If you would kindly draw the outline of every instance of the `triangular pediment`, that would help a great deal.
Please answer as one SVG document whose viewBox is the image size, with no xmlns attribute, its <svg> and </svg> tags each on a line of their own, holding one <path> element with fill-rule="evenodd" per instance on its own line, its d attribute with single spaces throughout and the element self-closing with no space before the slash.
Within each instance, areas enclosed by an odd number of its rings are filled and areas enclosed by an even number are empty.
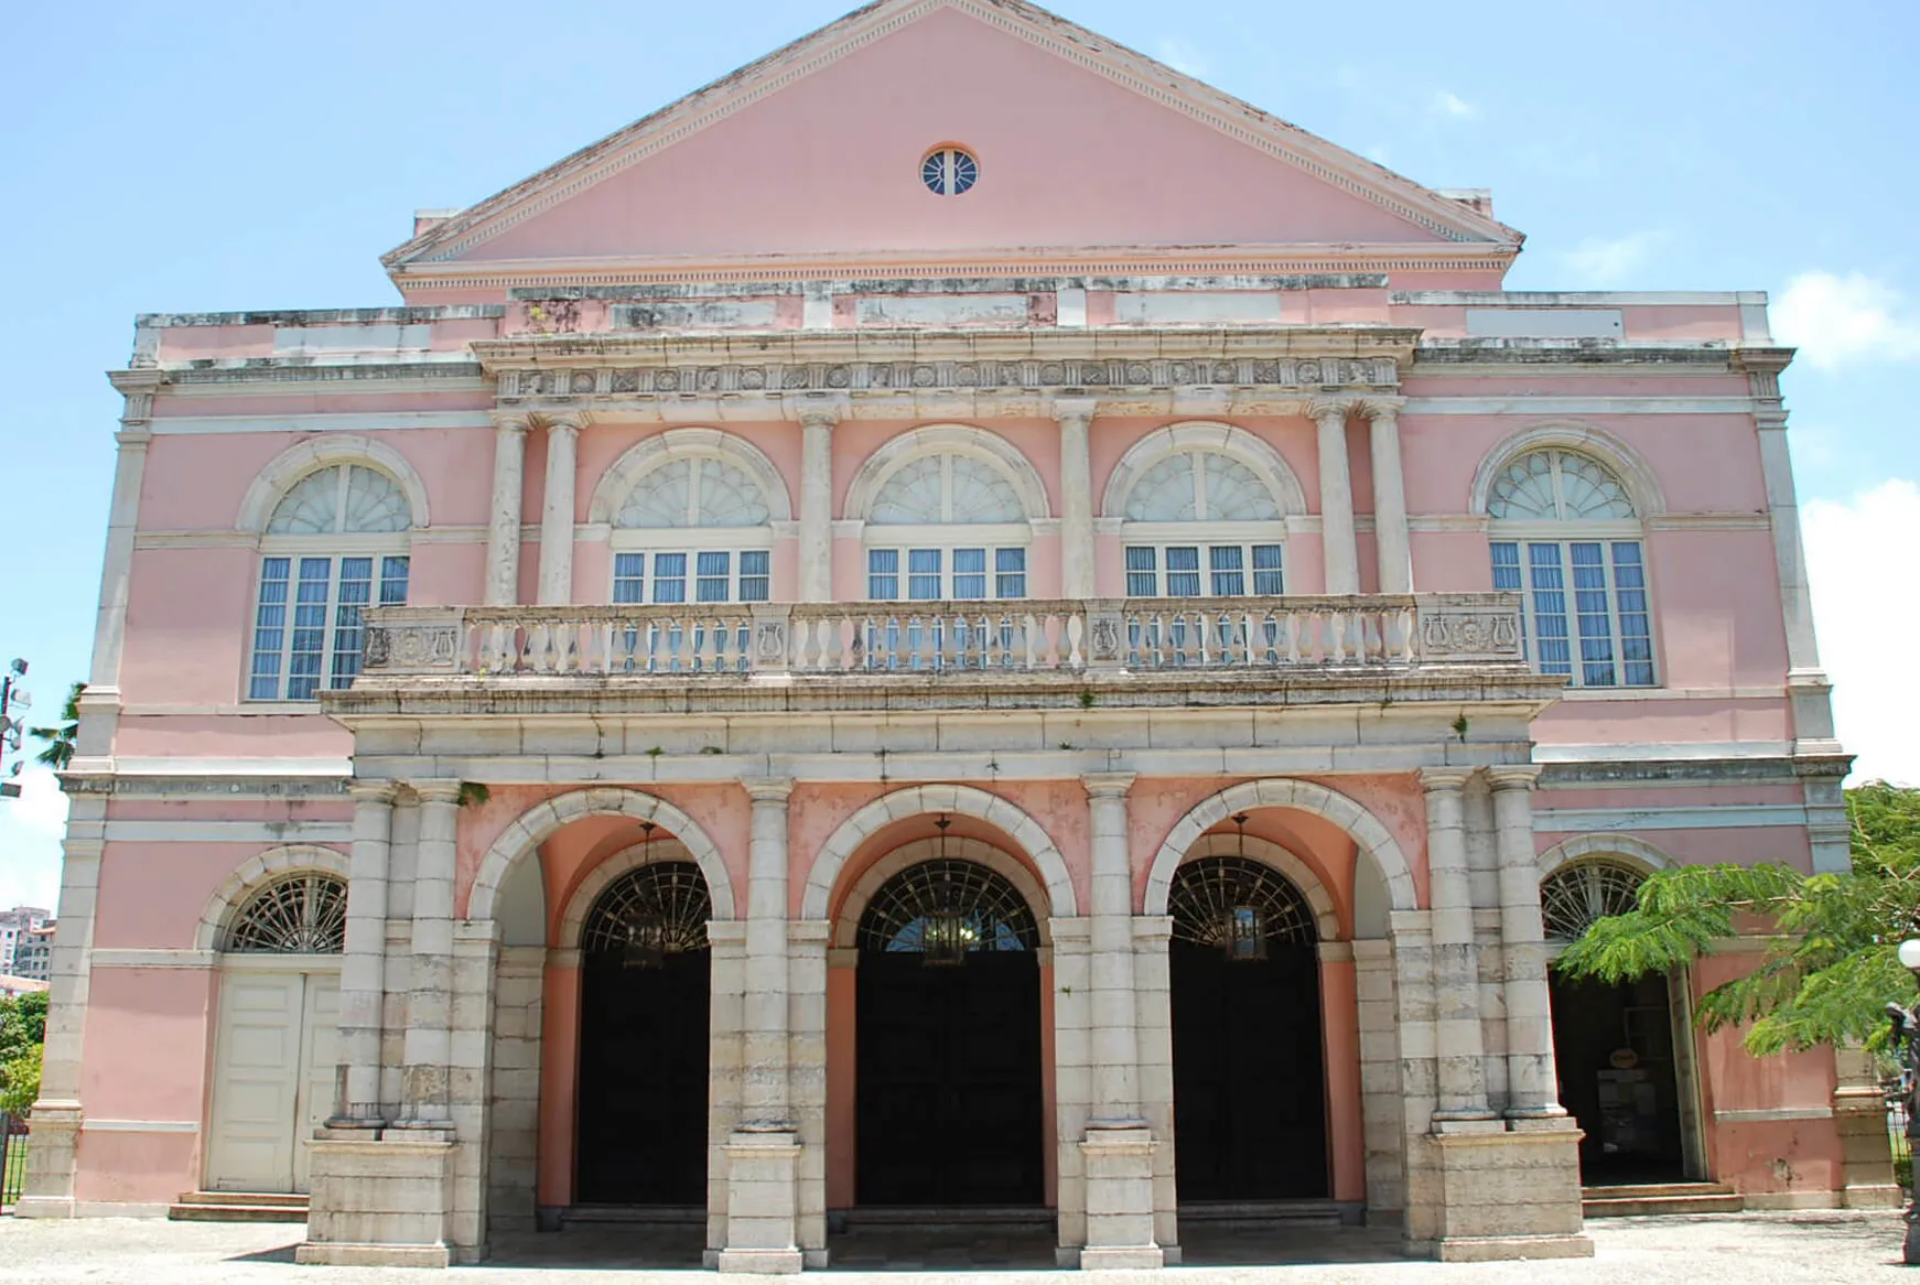
<svg viewBox="0 0 1920 1285">
<path fill-rule="evenodd" d="M 560 276 L 618 265 L 792 260 L 906 262 L 918 257 L 1042 254 L 1130 247 L 1146 252 L 1301 247 L 1325 257 L 1365 250 L 1511 255 L 1521 237 L 1495 220 L 1020 0 L 880 0 L 427 230 L 385 258 L 396 277 L 503 273 L 525 279 L 545 264 Z M 980 182 L 964 196 L 937 197 L 921 182 L 920 164 L 931 148 L 961 144 L 980 158 Z"/>
</svg>

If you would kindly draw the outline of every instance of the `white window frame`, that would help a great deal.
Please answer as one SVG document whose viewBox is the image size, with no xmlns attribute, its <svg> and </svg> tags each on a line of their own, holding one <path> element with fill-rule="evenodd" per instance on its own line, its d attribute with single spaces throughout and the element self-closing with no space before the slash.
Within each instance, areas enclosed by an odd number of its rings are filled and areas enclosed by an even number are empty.
<svg viewBox="0 0 1920 1285">
<path fill-rule="evenodd" d="M 1644 526 L 1637 520 L 1526 522 L 1493 519 L 1489 523 L 1489 567 L 1493 565 L 1492 545 L 1510 544 L 1518 547 L 1525 646 L 1529 663 L 1538 672 L 1545 673 L 1538 649 L 1539 633 L 1529 545 L 1549 544 L 1559 546 L 1568 633 L 1570 688 L 1599 691 L 1652 691 L 1662 687 L 1662 669 L 1649 552 Z M 1572 548 L 1576 544 L 1599 544 L 1606 583 L 1608 640 L 1616 680 L 1610 683 L 1589 682 L 1583 657 Z M 1627 542 L 1638 546 L 1643 584 L 1639 591 L 1645 598 L 1651 683 L 1626 682 L 1629 662 L 1625 657 L 1616 562 L 1613 545 Z"/>
<path fill-rule="evenodd" d="M 1200 552 L 1201 598 L 1221 597 L 1213 592 L 1212 548 L 1219 547 L 1241 548 L 1247 592 L 1240 597 L 1280 596 L 1254 593 L 1254 547 L 1279 547 L 1283 596 L 1287 591 L 1288 554 L 1287 525 L 1284 519 L 1279 521 L 1245 522 L 1127 522 L 1121 527 L 1122 571 L 1129 598 L 1148 596 L 1163 598 L 1173 596 L 1165 592 L 1168 548 L 1197 548 Z M 1140 595 L 1132 593 L 1131 575 L 1127 568 L 1128 550 L 1136 548 L 1155 549 L 1156 594 Z"/>
<path fill-rule="evenodd" d="M 863 541 L 865 600 L 876 602 L 1005 602 L 1030 600 L 1033 571 L 1030 528 L 1022 524 L 994 524 L 975 526 L 941 526 L 935 527 L 885 526 L 868 528 Z M 985 552 L 986 597 L 961 599 L 953 597 L 956 553 L 963 550 Z M 910 593 L 911 553 L 931 551 L 941 554 L 942 595 L 937 598 L 916 598 Z M 890 551 L 897 554 L 897 594 L 889 598 L 873 597 L 873 553 Z M 1001 551 L 1018 551 L 1022 559 L 1022 594 L 1002 597 L 999 590 L 1002 574 L 998 565 Z"/>
<path fill-rule="evenodd" d="M 360 647 L 342 649 L 341 636 L 352 628 L 341 619 L 343 606 L 340 597 L 341 576 L 346 559 L 369 558 L 372 565 L 367 607 L 405 604 L 405 595 L 396 603 L 383 603 L 388 559 L 406 561 L 406 592 L 411 593 L 410 544 L 406 533 L 368 534 L 264 537 L 256 563 L 244 680 L 246 703 L 317 703 L 320 691 L 345 689 L 359 671 L 364 655 L 364 617 L 358 625 Z M 312 695 L 291 695 L 293 647 L 303 562 L 318 559 L 329 560 L 319 677 Z M 273 695 L 256 694 L 256 684 L 265 678 L 260 672 L 262 621 L 268 563 L 279 558 L 289 562 L 282 615 Z M 343 657 L 352 656 L 351 673 L 339 674 Z"/>
<path fill-rule="evenodd" d="M 623 606 L 618 598 L 620 556 L 636 554 L 648 558 L 643 588 L 648 606 L 654 604 L 655 559 L 663 555 L 683 555 L 687 558 L 686 596 L 679 605 L 697 606 L 698 557 L 701 553 L 726 552 L 729 556 L 729 595 L 723 602 L 737 605 L 745 601 L 740 596 L 742 554 L 759 553 L 768 555 L 768 596 L 753 602 L 773 601 L 772 551 L 774 535 L 769 527 L 745 528 L 616 528 L 610 540 L 608 602 Z"/>
</svg>

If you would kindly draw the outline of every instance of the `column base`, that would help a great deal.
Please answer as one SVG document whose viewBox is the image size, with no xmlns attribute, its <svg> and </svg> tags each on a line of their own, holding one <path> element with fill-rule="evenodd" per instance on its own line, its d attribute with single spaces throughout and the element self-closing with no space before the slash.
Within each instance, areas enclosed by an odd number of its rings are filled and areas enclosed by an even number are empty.
<svg viewBox="0 0 1920 1285">
<path fill-rule="evenodd" d="M 83 1115 L 79 1102 L 37 1103 L 30 1112 L 27 1169 L 22 1194 L 12 1211 L 19 1218 L 65 1219 L 77 1216 L 75 1193 L 78 1141 Z"/>
<path fill-rule="evenodd" d="M 1426 1173 L 1415 1176 L 1411 1189 L 1422 1194 L 1408 1210 L 1409 1233 L 1414 1245 L 1442 1261 L 1479 1262 L 1513 1259 L 1590 1257 L 1595 1249 L 1584 1232 L 1578 1150 L 1583 1132 L 1566 1117 L 1500 1122 L 1466 1132 L 1434 1132 L 1424 1140 Z"/>
<path fill-rule="evenodd" d="M 715 1259 L 719 1271 L 762 1275 L 799 1273 L 805 1268 L 805 1257 L 797 1242 L 798 1163 L 802 1148 L 794 1131 L 764 1132 L 736 1131 L 725 1146 L 728 1161 L 726 1243 Z"/>
<path fill-rule="evenodd" d="M 1140 1125 L 1120 1128 L 1090 1128 L 1080 1147 L 1084 1162 L 1087 1225 L 1085 1246 L 1079 1251 L 1077 1266 L 1084 1271 L 1115 1270 L 1158 1270 L 1166 1260 L 1155 1239 L 1153 1160 L 1158 1145 L 1148 1127 Z"/>
<path fill-rule="evenodd" d="M 454 1145 L 452 1131 L 421 1129 L 370 1136 L 368 1130 L 321 1128 L 311 1146 L 311 1202 L 306 1241 L 296 1248 L 296 1261 L 302 1264 L 447 1268 L 454 1255 L 448 1241 Z"/>
</svg>

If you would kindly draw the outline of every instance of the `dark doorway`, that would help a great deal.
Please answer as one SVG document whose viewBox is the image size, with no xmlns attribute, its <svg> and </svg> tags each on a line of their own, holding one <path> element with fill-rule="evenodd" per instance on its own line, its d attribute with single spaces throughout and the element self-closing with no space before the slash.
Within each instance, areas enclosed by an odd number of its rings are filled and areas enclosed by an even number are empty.
<svg viewBox="0 0 1920 1285">
<path fill-rule="evenodd" d="M 704 877 L 693 863 L 668 862 L 638 868 L 613 883 L 596 903 L 585 929 L 576 1160 L 576 1202 L 591 1205 L 704 1206 L 707 1200 L 710 968 L 707 928 L 710 908 Z"/>
<path fill-rule="evenodd" d="M 862 1206 L 991 1207 L 1039 1206 L 1044 1200 L 1040 988 L 1037 926 L 1023 899 L 1007 880 L 982 866 L 943 859 L 907 869 L 879 889 L 862 918 L 856 992 L 856 1199 Z"/>
<path fill-rule="evenodd" d="M 1245 857 L 1216 857 L 1186 863 L 1177 872 L 1170 904 L 1175 926 L 1170 959 L 1177 1183 L 1180 1202 L 1324 1199 L 1330 1195 L 1317 940 L 1311 909 L 1297 890 L 1273 869 Z"/>
<path fill-rule="evenodd" d="M 1626 984 L 1564 980 L 1556 974 L 1549 978 L 1560 1100 L 1585 1132 L 1581 1150 L 1582 1181 L 1589 1186 L 1672 1182 L 1686 1179 L 1668 978 L 1654 975 Z"/>
</svg>

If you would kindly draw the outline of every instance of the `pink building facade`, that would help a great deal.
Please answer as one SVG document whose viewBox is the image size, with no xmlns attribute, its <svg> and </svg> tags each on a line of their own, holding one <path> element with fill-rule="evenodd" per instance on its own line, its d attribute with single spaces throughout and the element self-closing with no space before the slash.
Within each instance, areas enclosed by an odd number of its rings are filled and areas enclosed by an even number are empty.
<svg viewBox="0 0 1920 1285">
<path fill-rule="evenodd" d="M 776 1273 L 826 1264 L 840 1220 L 883 1208 L 1047 1210 L 1066 1265 L 1159 1266 L 1214 1211 L 1303 1209 L 1403 1228 L 1413 1249 L 1450 1258 L 1583 1254 L 1581 1186 L 1711 1180 L 1762 1206 L 1894 1204 L 1877 1093 L 1863 1065 L 1824 1052 L 1759 1061 L 1689 1026 L 1692 998 L 1744 965 L 1738 941 L 1687 975 L 1626 988 L 1562 986 L 1550 956 L 1654 868 L 1730 860 L 1845 867 L 1844 772 L 1809 613 L 1779 374 L 1762 294 L 1513 294 L 1501 285 L 1522 244 L 1481 192 L 1432 192 L 1019 0 L 881 0 L 466 211 L 427 213 L 385 262 L 404 303 L 365 311 L 142 316 L 129 368 L 92 679 L 83 703 L 26 1216 L 164 1211 L 185 1192 L 311 1193 L 306 1261 L 448 1263 L 595 1207 L 703 1210 L 711 1265 Z"/>
</svg>

